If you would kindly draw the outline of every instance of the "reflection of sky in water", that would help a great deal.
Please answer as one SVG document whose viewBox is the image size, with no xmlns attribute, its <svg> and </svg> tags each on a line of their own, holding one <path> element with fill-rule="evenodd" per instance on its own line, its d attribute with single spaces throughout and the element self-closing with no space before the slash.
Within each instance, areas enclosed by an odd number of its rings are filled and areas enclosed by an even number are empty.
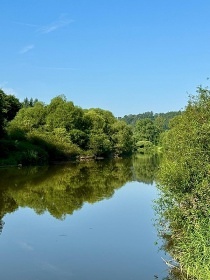
<svg viewBox="0 0 210 280">
<path fill-rule="evenodd" d="M 162 255 L 165 259 L 164 252 L 158 252 L 158 247 L 154 245 L 157 238 L 152 219 L 154 214 L 152 207 L 152 201 L 156 196 L 156 187 L 141 183 L 133 182 L 116 191 L 114 196 L 110 199 L 103 200 L 94 204 L 85 203 L 82 209 L 75 211 L 73 215 L 68 215 L 64 221 L 58 220 L 46 213 L 42 215 L 36 215 L 33 210 L 26 208 L 21 208 L 17 211 L 4 217 L 5 224 L 1 237 L 0 235 L 1 275 L 3 280 L 19 279 L 23 280 L 68 279 L 82 280 L 97 279 L 102 280 L 113 279 L 118 280 L 141 279 L 145 280 L 154 279 L 154 275 L 158 275 L 161 280 L 162 275 L 166 275 L 166 267 L 161 258 Z"/>
</svg>

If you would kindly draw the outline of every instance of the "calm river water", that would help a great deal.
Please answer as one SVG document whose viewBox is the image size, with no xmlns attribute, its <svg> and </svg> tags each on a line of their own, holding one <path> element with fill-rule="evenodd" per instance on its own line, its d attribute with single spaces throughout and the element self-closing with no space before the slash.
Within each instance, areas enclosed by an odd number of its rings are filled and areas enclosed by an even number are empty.
<svg viewBox="0 0 210 280">
<path fill-rule="evenodd" d="M 164 279 L 167 275 L 167 267 L 161 257 L 166 258 L 165 252 L 159 250 L 161 244 L 155 245 L 158 240 L 154 219 L 153 200 L 157 198 L 157 190 L 153 182 L 157 161 L 152 157 L 137 157 L 133 159 L 117 160 L 105 162 L 90 162 L 74 163 L 49 167 L 39 167 L 18 169 L 14 168 L 0 170 L 0 212 L 1 224 L 0 247 L 0 267 L 2 280 L 64 280 L 68 279 L 77 280 L 132 280 Z"/>
</svg>

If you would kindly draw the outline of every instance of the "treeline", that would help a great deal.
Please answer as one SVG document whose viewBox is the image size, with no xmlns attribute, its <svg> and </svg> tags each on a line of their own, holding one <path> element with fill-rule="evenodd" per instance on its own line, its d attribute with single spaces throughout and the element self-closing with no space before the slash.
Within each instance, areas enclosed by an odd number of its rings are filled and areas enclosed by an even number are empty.
<svg viewBox="0 0 210 280">
<path fill-rule="evenodd" d="M 25 98 L 22 103 L 14 96 L 6 94 L 0 89 L 0 165 L 11 165 L 22 164 L 26 165 L 37 164 L 45 164 L 52 161 L 72 159 L 78 156 L 89 157 L 117 157 L 130 154 L 134 151 L 150 153 L 157 150 L 157 146 L 161 145 L 161 134 L 169 128 L 169 121 L 176 115 L 182 114 L 180 112 L 172 112 L 156 114 L 152 112 L 147 112 L 142 114 L 125 116 L 124 118 L 115 118 L 113 114 L 109 111 L 98 108 L 86 109 L 76 106 L 63 95 L 53 98 L 48 106 L 36 99 L 32 99 Z"/>
<path fill-rule="evenodd" d="M 169 124 L 170 120 L 176 116 L 181 114 L 181 111 L 172 111 L 165 113 L 155 113 L 152 111 L 148 111 L 150 112 L 146 112 L 138 114 L 132 114 L 126 115 L 122 118 L 118 118 L 121 120 L 123 120 L 128 124 L 134 126 L 135 126 L 136 122 L 140 120 L 147 119 L 154 121 L 157 119 L 161 119 L 163 123 L 163 127 L 165 130 L 169 128 Z"/>
<path fill-rule="evenodd" d="M 133 147 L 134 151 L 137 151 L 143 153 L 148 152 L 152 152 L 157 151 L 157 147 L 161 147 L 161 141 L 163 133 L 170 128 L 170 121 L 176 116 L 181 115 L 181 110 L 176 112 L 160 113 L 146 112 L 141 114 L 124 116 L 121 120 L 123 120 L 132 127 L 133 135 Z"/>
<path fill-rule="evenodd" d="M 120 156 L 128 154 L 132 152 L 132 129 L 123 121 L 116 119 L 111 112 L 97 108 L 93 109 L 83 109 L 74 105 L 74 103 L 66 100 L 65 96 L 58 96 L 52 99 L 49 105 L 45 105 L 44 103 L 37 100 L 31 100 L 25 99 L 23 103 L 13 96 L 8 96 L 1 89 L 1 106 L 0 110 L 1 114 L 0 123 L 1 130 L 0 153 L 1 163 L 5 164 L 9 163 L 14 164 L 20 163 L 25 165 L 32 164 L 43 164 L 50 161 L 72 159 L 79 155 L 88 156 L 106 157 L 111 156 Z"/>
</svg>

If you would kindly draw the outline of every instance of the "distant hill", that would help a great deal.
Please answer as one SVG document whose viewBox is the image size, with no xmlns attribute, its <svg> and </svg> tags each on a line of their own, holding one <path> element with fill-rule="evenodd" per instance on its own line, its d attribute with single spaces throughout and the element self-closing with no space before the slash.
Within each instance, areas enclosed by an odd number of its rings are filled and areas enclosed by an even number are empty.
<svg viewBox="0 0 210 280">
<path fill-rule="evenodd" d="M 151 110 L 150 112 L 146 112 L 138 114 L 137 115 L 133 114 L 126 115 L 123 117 L 118 118 L 121 120 L 123 120 L 128 124 L 134 126 L 137 120 L 146 119 L 150 119 L 154 121 L 158 118 L 160 118 L 164 119 L 164 123 L 165 129 L 168 129 L 168 125 L 170 120 L 176 116 L 181 114 L 181 111 L 172 111 L 165 113 L 153 113 Z"/>
</svg>

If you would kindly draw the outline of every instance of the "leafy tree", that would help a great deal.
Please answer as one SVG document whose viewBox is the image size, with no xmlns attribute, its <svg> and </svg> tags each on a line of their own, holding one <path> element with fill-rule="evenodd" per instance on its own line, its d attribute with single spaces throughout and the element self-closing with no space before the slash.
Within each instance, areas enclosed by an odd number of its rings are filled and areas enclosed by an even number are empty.
<svg viewBox="0 0 210 280">
<path fill-rule="evenodd" d="M 107 156 L 111 154 L 116 154 L 120 155 L 128 153 L 132 150 L 132 132 L 130 127 L 126 123 L 116 119 L 111 112 L 97 108 L 86 110 L 76 106 L 71 101 L 67 101 L 65 96 L 61 95 L 52 99 L 49 105 L 36 101 L 25 99 L 25 105 L 19 111 L 15 117 L 9 124 L 7 128 L 8 135 L 14 140 L 21 140 L 28 141 L 35 145 L 39 145 L 49 153 L 50 160 L 57 159 L 68 159 L 81 153 L 94 155 Z"/>
<path fill-rule="evenodd" d="M 67 101 L 65 97 L 61 95 L 52 99 L 50 104 L 47 107 L 47 112 L 46 125 L 48 130 L 50 131 L 54 129 L 54 128 L 58 128 L 60 127 L 64 128 L 69 132 L 73 129 L 83 129 L 83 111 L 80 107 L 74 106 L 73 102 Z"/>
<path fill-rule="evenodd" d="M 86 130 L 89 136 L 88 147 L 88 148 L 93 154 L 98 155 L 104 155 L 112 153 L 113 147 L 111 139 L 111 126 L 116 120 L 114 116 L 113 116 L 111 112 L 97 108 L 96 109 L 92 109 L 86 110 L 85 114 L 84 115 L 84 119 L 86 124 L 87 130 Z"/>
<path fill-rule="evenodd" d="M 182 188 L 182 191 L 188 191 L 195 187 L 195 184 L 201 183 L 204 178 L 208 177 L 209 171 L 210 149 L 210 129 L 209 131 L 210 124 L 210 91 L 207 89 L 198 88 L 198 96 L 192 97 L 191 98 L 184 112 L 179 116 L 175 118 L 171 123 L 171 129 L 164 134 L 163 141 L 163 146 L 165 153 L 165 160 L 164 169 L 162 169 L 161 177 L 164 185 L 168 179 L 166 178 L 165 174 L 173 173 L 172 180 L 167 184 L 173 188 Z"/>
<path fill-rule="evenodd" d="M 87 133 L 84 132 L 84 131 L 77 129 L 72 129 L 71 131 L 70 129 L 69 135 L 72 142 L 73 143 L 77 145 L 81 148 L 86 150 L 88 146 L 89 137 L 88 137 Z"/>
<path fill-rule="evenodd" d="M 0 137 L 4 136 L 3 135 L 4 129 L 4 94 L 2 90 L 0 90 Z"/>
<path fill-rule="evenodd" d="M 111 137 L 113 142 L 113 146 L 115 154 L 119 155 L 131 153 L 133 145 L 132 136 L 132 131 L 131 127 L 127 125 L 124 121 L 118 121 L 112 124 L 112 132 Z"/>
<path fill-rule="evenodd" d="M 128 124 L 135 126 L 136 122 L 139 120 L 145 119 L 149 119 L 153 121 L 157 121 L 155 120 L 160 117 L 164 119 L 164 130 L 166 130 L 169 128 L 169 124 L 170 120 L 176 116 L 181 114 L 181 111 L 172 111 L 165 113 L 153 113 L 152 111 L 150 112 L 146 112 L 135 115 L 131 114 L 130 115 L 126 115 L 122 118 L 118 118 L 122 120 L 123 120 Z"/>
<path fill-rule="evenodd" d="M 112 144 L 108 135 L 103 132 L 103 130 L 100 130 L 96 131 L 92 131 L 89 136 L 89 148 L 92 152 L 94 154 L 100 156 L 106 155 L 111 153 L 112 151 Z"/>
<path fill-rule="evenodd" d="M 5 118 L 7 122 L 11 121 L 15 117 L 17 113 L 21 108 L 22 106 L 20 102 L 15 96 L 11 95 L 5 95 L 4 99 L 4 110 Z"/>
<path fill-rule="evenodd" d="M 34 98 L 30 98 L 30 100 L 26 97 L 22 103 L 22 107 L 27 107 L 25 108 L 32 107 L 38 102 L 39 102 L 37 98 L 33 99 Z"/>
<path fill-rule="evenodd" d="M 5 128 L 8 122 L 12 120 L 20 109 L 21 108 L 21 104 L 17 98 L 15 96 L 11 95 L 6 95 L 3 90 L 0 89 L 0 137 L 2 137 L 3 136 L 5 132 Z"/>
<path fill-rule="evenodd" d="M 160 228 L 160 234 L 165 238 L 165 247 L 178 263 L 182 271 L 193 279 L 208 279 L 210 272 L 210 257 L 209 243 L 210 237 L 209 230 L 210 226 L 209 217 L 209 210 L 210 190 L 209 186 L 210 180 L 210 117 L 210 90 L 199 87 L 197 91 L 197 96 L 191 96 L 188 104 L 183 112 L 180 116 L 175 117 L 171 123 L 171 129 L 164 133 L 163 142 L 162 140 L 164 150 L 163 157 L 158 174 L 159 187 L 162 192 L 158 207 L 161 219 L 158 225 L 164 225 L 164 228 Z"/>
<path fill-rule="evenodd" d="M 134 129 L 134 139 L 135 143 L 139 142 L 140 141 L 148 141 L 154 144 L 156 144 L 158 143 L 158 139 L 159 133 L 157 126 L 153 123 L 155 122 L 147 118 L 140 120 L 137 121 L 135 126 Z"/>
<path fill-rule="evenodd" d="M 44 104 L 40 102 L 36 102 L 36 104 L 32 107 L 25 107 L 20 110 L 17 114 L 15 118 L 10 123 L 8 129 L 8 131 L 11 135 L 14 130 L 15 130 L 19 128 L 23 131 L 28 132 L 32 131 L 34 129 L 38 129 L 44 125 L 46 121 L 46 111 L 45 106 Z"/>
</svg>

